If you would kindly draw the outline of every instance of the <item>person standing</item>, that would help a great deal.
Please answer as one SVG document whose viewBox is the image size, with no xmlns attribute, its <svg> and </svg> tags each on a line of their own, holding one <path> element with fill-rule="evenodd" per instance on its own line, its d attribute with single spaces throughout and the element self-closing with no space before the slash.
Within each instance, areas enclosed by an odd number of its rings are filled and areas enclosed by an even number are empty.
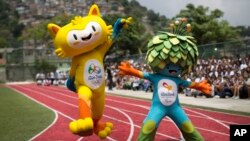
<svg viewBox="0 0 250 141">
<path fill-rule="evenodd" d="M 108 86 L 108 90 L 112 90 L 113 86 L 113 78 L 112 74 L 111 69 L 110 67 L 107 67 L 107 72 Z"/>
</svg>

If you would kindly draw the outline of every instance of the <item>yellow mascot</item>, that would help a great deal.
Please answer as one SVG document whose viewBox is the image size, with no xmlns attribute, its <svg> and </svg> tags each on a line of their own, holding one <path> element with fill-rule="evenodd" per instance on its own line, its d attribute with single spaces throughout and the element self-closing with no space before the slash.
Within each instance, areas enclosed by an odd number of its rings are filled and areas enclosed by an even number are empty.
<svg viewBox="0 0 250 141">
<path fill-rule="evenodd" d="M 69 77 L 65 85 L 71 90 L 77 92 L 79 100 L 80 119 L 73 121 L 68 125 L 72 133 L 82 136 L 88 136 L 94 133 L 100 137 L 98 138 L 104 139 L 110 134 L 113 127 L 113 124 L 109 122 L 101 122 L 100 120 L 102 117 L 104 111 L 105 89 L 105 74 L 103 62 L 104 57 L 106 53 L 112 45 L 114 39 L 122 28 L 127 26 L 131 22 L 132 18 L 123 19 L 119 18 L 116 22 L 113 27 L 110 25 L 106 25 L 105 21 L 101 17 L 100 12 L 98 6 L 94 4 L 91 7 L 87 16 L 83 17 L 77 16 L 68 24 L 62 27 L 55 24 L 48 24 L 48 29 L 54 40 L 55 51 L 58 56 L 63 58 L 66 57 L 72 57 L 72 62 Z"/>
</svg>

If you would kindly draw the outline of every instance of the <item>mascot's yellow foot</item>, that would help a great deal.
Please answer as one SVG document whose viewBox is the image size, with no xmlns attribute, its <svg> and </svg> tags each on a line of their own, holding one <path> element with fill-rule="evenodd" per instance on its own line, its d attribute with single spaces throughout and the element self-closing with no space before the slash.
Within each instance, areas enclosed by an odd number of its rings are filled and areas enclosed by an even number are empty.
<svg viewBox="0 0 250 141">
<path fill-rule="evenodd" d="M 110 135 L 111 132 L 113 128 L 113 124 L 111 122 L 101 123 L 103 122 L 98 122 L 96 126 L 95 125 L 94 130 L 95 134 L 99 136 L 99 138 L 104 139 L 109 135 Z"/>
<path fill-rule="evenodd" d="M 88 136 L 93 134 L 93 126 L 94 126 L 92 118 L 86 118 L 84 119 L 79 119 L 75 121 L 73 121 L 69 124 L 69 128 L 72 133 L 82 136 Z"/>
</svg>

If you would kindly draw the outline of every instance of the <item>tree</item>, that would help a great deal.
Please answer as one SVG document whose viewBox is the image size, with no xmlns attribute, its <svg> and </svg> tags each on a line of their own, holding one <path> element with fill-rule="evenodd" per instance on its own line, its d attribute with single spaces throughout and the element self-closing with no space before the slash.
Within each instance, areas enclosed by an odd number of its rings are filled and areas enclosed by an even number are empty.
<svg viewBox="0 0 250 141">
<path fill-rule="evenodd" d="M 237 26 L 236 29 L 238 29 L 240 31 L 240 35 L 243 37 L 247 37 L 246 36 L 250 37 L 250 26 L 244 27 L 246 26 Z"/>
<path fill-rule="evenodd" d="M 50 48 L 51 38 L 47 29 L 48 22 L 49 23 L 54 23 L 60 26 L 62 26 L 66 24 L 71 20 L 72 16 L 62 15 L 60 15 L 55 17 L 50 20 L 46 20 L 42 21 L 38 24 L 34 25 L 31 27 L 27 27 L 25 30 L 25 34 L 22 35 L 22 40 L 33 40 L 35 45 L 41 44 L 45 44 L 48 48 L 49 46 Z"/>
<path fill-rule="evenodd" d="M 146 30 L 143 24 L 140 23 L 138 19 L 134 18 L 131 24 L 127 29 L 123 29 L 116 39 L 115 38 L 115 43 L 114 43 L 112 48 L 109 52 L 109 54 L 111 53 L 124 52 L 129 49 L 129 53 L 132 54 L 136 54 L 144 52 L 143 48 L 144 48 L 149 38 L 149 34 L 146 32 L 144 31 Z M 116 20 L 120 17 L 123 17 L 120 15 L 107 15 L 103 17 L 109 26 L 110 24 L 114 24 Z M 124 17 L 122 18 L 126 18 L 128 17 Z"/>
<path fill-rule="evenodd" d="M 127 15 L 123 17 L 130 16 L 132 16 L 134 20 L 133 21 L 132 25 L 127 29 L 129 30 L 123 30 L 119 35 L 115 43 L 113 48 L 109 51 L 109 53 L 114 52 L 124 52 L 129 49 L 129 53 L 132 54 L 145 53 L 147 49 L 147 43 L 150 38 L 152 34 L 161 29 L 163 28 L 161 27 L 166 27 L 168 19 L 164 16 L 160 15 L 151 10 L 149 10 L 145 7 L 141 6 L 140 3 L 135 0 L 127 1 L 129 0 L 119 0 L 120 4 L 125 8 L 125 15 Z M 118 17 L 121 17 L 121 15 L 108 15 L 104 16 L 104 18 L 109 24 L 113 24 Z M 146 20 L 146 22 L 144 18 L 148 19 Z"/>
<path fill-rule="evenodd" d="M 148 21 L 149 19 L 149 24 L 150 24 L 154 25 L 158 20 L 159 22 L 159 13 L 156 14 L 153 10 L 149 10 L 147 13 Z"/>
<path fill-rule="evenodd" d="M 218 9 L 217 9 L 210 11 L 208 7 L 198 6 L 196 7 L 192 4 L 188 4 L 185 9 L 181 10 L 180 13 L 174 18 L 182 17 L 186 17 L 191 20 L 190 21 L 192 26 L 192 32 L 194 37 L 196 38 L 199 45 L 204 44 L 222 42 L 233 40 L 238 40 L 239 38 L 238 31 L 233 28 L 229 24 L 226 20 L 221 20 L 222 16 L 223 16 L 223 12 Z"/>
<path fill-rule="evenodd" d="M 56 70 L 56 66 L 50 63 L 44 59 L 40 60 L 36 59 L 35 62 L 35 67 L 34 65 L 36 72 L 42 72 L 46 73 L 53 72 Z"/>
<path fill-rule="evenodd" d="M 17 12 L 10 9 L 10 7 L 6 1 L 0 0 L 0 48 L 7 47 L 14 47 L 18 45 L 18 38 L 21 34 L 24 27 L 24 25 L 23 24 L 19 24 L 19 16 Z"/>
<path fill-rule="evenodd" d="M 147 12 L 147 8 L 140 5 L 139 2 L 135 1 L 137 0 L 132 0 L 129 2 L 126 0 L 120 3 L 124 6 L 125 10 L 125 14 L 128 15 L 133 16 L 133 18 L 140 18 L 144 17 L 146 12 Z"/>
</svg>

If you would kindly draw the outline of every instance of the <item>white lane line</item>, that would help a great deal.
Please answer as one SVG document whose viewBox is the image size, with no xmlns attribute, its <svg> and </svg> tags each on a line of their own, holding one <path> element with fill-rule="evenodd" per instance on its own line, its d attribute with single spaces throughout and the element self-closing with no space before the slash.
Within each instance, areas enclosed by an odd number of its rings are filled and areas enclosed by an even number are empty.
<svg viewBox="0 0 250 141">
<path fill-rule="evenodd" d="M 179 139 L 165 134 L 157 132 L 157 133 L 155 134 L 160 135 L 164 137 L 179 141 Z M 104 115 L 104 117 L 110 118 L 111 119 L 116 120 L 125 124 L 129 124 L 127 125 L 131 124 L 128 122 L 122 121 L 124 120 L 120 120 L 116 118 Z M 142 127 L 140 125 L 134 124 L 134 128 L 135 127 L 140 129 Z"/>
<path fill-rule="evenodd" d="M 31 97 L 20 91 L 14 88 L 7 86 L 9 88 L 17 92 L 18 93 L 19 93 L 31 100 L 37 103 L 38 104 L 39 104 L 51 110 L 55 115 L 55 117 L 52 123 L 47 127 L 37 134 L 35 135 L 31 138 L 28 140 L 31 141 L 33 140 L 45 132 L 51 127 L 55 124 L 58 119 L 58 113 L 56 112 L 57 111 L 44 104 Z"/>
<path fill-rule="evenodd" d="M 80 137 L 80 138 L 75 141 L 81 141 L 83 138 L 84 137 Z"/>
<path fill-rule="evenodd" d="M 130 141 L 132 138 L 133 134 L 130 134 L 132 133 L 134 133 L 134 124 L 131 118 L 126 114 L 120 110 L 116 108 L 115 109 L 120 111 L 120 112 L 124 113 L 127 118 L 128 118 L 130 122 L 130 126 L 131 124 L 132 128 L 130 128 L 130 133 L 129 137 L 128 137 L 127 141 Z M 71 98 L 75 98 L 76 99 L 75 97 L 61 93 L 60 91 L 59 93 L 57 89 L 55 89 L 53 90 L 57 90 L 53 92 L 63 96 Z M 141 107 L 145 108 L 149 109 L 149 107 L 147 108 L 147 106 L 143 106 Z M 105 105 L 107 107 L 111 108 L 111 106 Z M 161 135 L 164 135 L 160 133 L 158 133 Z M 50 89 L 53 89 L 53 88 L 50 87 Z M 171 139 L 175 139 L 177 138 L 173 138 Z"/>
<path fill-rule="evenodd" d="M 225 133 L 224 133 L 211 130 L 197 127 L 195 125 L 196 128 L 202 130 L 214 133 L 223 135 L 228 136 L 230 135 Z M 137 114 L 135 115 L 148 116 L 146 114 L 136 113 L 136 112 L 124 109 L 120 109 L 120 110 L 130 113 Z M 171 122 L 170 119 L 166 118 L 162 119 L 167 122 Z"/>
<path fill-rule="evenodd" d="M 226 126 L 227 129 L 229 127 L 223 123 L 219 120 L 217 120 L 211 117 L 201 113 L 197 112 L 197 114 L 198 114 L 203 116 L 198 116 L 192 115 L 192 116 L 200 118 L 209 119 L 216 122 L 217 123 L 221 124 L 222 126 Z M 124 102 L 116 100 L 111 100 L 113 99 L 106 98 L 106 100 L 107 100 L 120 103 L 134 106 L 143 108 L 149 110 L 150 107 L 149 106 L 145 106 L 137 104 L 127 103 L 129 102 Z M 202 130 L 206 131 L 210 131 L 210 132 L 219 134 L 228 136 L 230 135 L 222 132 L 214 131 L 204 128 L 201 128 L 196 126 L 196 128 Z M 171 119 L 167 117 L 167 120 L 166 118 L 162 120 L 167 121 L 169 121 L 173 123 L 176 127 L 179 130 L 179 129 Z M 73 96 L 66 95 L 60 92 L 55 92 L 58 94 L 63 95 L 67 97 L 71 97 Z M 184 108 L 186 109 L 190 111 L 193 111 L 195 113 L 193 110 L 189 110 L 190 109 Z M 179 131 L 180 136 L 181 134 L 181 132 Z M 138 111 L 137 114 L 139 114 Z M 133 111 L 128 111 L 131 112 Z M 135 112 L 134 114 L 136 114 Z"/>
<path fill-rule="evenodd" d="M 116 100 L 107 99 L 105 100 L 109 100 L 111 101 L 120 103 L 134 106 L 143 108 L 148 109 L 149 109 L 149 107 L 136 104 L 133 104 L 129 103 Z M 229 134 L 221 132 L 210 130 L 205 128 L 201 128 L 201 127 L 196 126 L 194 127 L 200 130 L 208 131 L 214 133 L 223 135 L 228 136 L 229 136 Z M 201 118 L 209 119 L 218 123 L 224 126 L 228 126 L 224 124 L 218 120 L 215 120 L 215 119 L 204 114 L 203 113 L 203 117 L 201 116 L 195 116 Z M 167 117 L 167 119 L 162 119 L 165 121 L 171 121 L 175 126 L 175 124 L 172 120 Z M 179 130 L 179 132 L 181 136 L 181 132 Z M 202 113 L 198 114 L 201 115 L 202 115 Z M 177 125 L 176 128 L 178 129 Z M 186 107 L 185 109 L 187 109 Z"/>
<path fill-rule="evenodd" d="M 58 119 L 58 114 L 62 115 L 62 116 L 67 118 L 71 120 L 75 120 L 75 119 L 67 115 L 66 115 L 59 111 L 46 105 L 46 104 L 40 102 L 26 94 L 14 88 L 10 87 L 12 89 L 23 95 L 37 103 L 42 105 L 47 108 L 53 111 L 54 112 L 56 117 L 55 118 L 53 122 L 45 129 L 30 139 L 28 140 L 31 141 L 33 140 L 42 134 L 55 124 Z M 80 139 L 84 138 L 82 137 L 78 138 Z M 17 87 L 19 87 L 18 85 Z"/>
<path fill-rule="evenodd" d="M 139 104 L 133 104 L 121 101 L 111 99 L 107 98 L 106 99 L 107 101 L 118 102 L 119 103 L 126 104 L 138 107 L 145 108 L 146 110 L 146 107 L 148 108 L 147 109 L 151 108 L 148 106 L 143 106 L 142 105 L 140 106 L 137 105 Z M 209 118 L 202 116 L 190 114 L 186 114 L 190 117 L 193 117 L 205 119 L 209 119 Z M 239 123 L 229 121 L 221 120 L 217 120 L 223 122 L 223 123 L 232 124 L 241 124 Z M 135 112 L 135 113 L 139 114 L 136 112 Z M 186 109 L 188 108 L 183 108 Z"/>
<path fill-rule="evenodd" d="M 231 121 L 217 120 L 218 119 L 214 120 L 214 118 L 210 117 L 207 115 L 200 116 L 189 114 L 187 114 L 188 116 L 193 117 L 207 119 L 209 119 L 218 123 L 221 124 L 227 128 L 230 128 L 226 126 L 228 125 L 224 124 L 224 123 L 231 124 L 239 124 L 241 123 L 229 122 Z M 138 106 L 138 104 L 133 104 L 125 102 L 114 100 L 107 98 L 105 99 L 108 100 L 121 103 L 126 104 L 127 104 L 143 108 L 147 109 L 148 111 L 149 107 L 140 105 Z M 209 131 L 215 132 L 217 131 L 213 131 L 208 129 L 196 127 L 198 129 Z M 62 90 L 66 92 L 67 90 L 68 89 L 63 90 L 65 89 L 60 89 L 49 87 L 52 89 L 58 91 L 58 90 Z M 206 110 L 198 108 L 199 109 L 203 111 L 208 111 L 210 110 Z M 218 113 L 228 114 L 229 113 L 217 112 Z M 217 132 L 217 133 L 222 134 L 223 134 L 225 133 L 221 133 Z M 200 111 L 199 114 L 200 115 L 201 115 Z M 232 115 L 234 114 L 230 114 L 228 115 Z M 224 134 L 226 135 L 228 135 L 228 134 Z M 186 109 L 188 108 L 183 108 Z M 246 116 L 241 116 L 244 117 Z M 66 94 L 65 96 L 67 96 Z M 116 95 L 115 97 L 117 97 Z M 214 112 L 213 110 L 212 112 Z M 239 116 L 238 114 L 237 116 Z"/>
<path fill-rule="evenodd" d="M 114 102 L 116 102 L 120 103 L 134 106 L 143 108 L 148 109 L 150 108 L 148 106 L 144 106 L 136 104 L 133 104 L 126 102 L 115 100 L 110 99 L 106 98 L 106 100 Z M 204 116 L 200 113 L 201 114 L 198 114 L 203 116 L 199 116 L 187 114 L 187 115 L 195 117 L 207 119 L 211 119 L 211 117 L 207 116 L 208 115 Z M 188 108 L 183 108 L 186 109 L 188 110 Z M 194 110 L 189 110 L 192 111 Z M 221 120 L 216 120 L 219 121 Z M 227 122 L 226 120 L 225 122 Z"/>
<path fill-rule="evenodd" d="M 66 102 L 63 101 L 47 95 L 41 92 L 36 91 L 31 89 L 19 86 L 16 87 L 22 87 L 20 88 L 25 89 L 32 92 L 37 93 L 44 96 L 49 98 L 60 102 L 73 107 L 77 108 L 79 107 L 75 105 L 70 103 Z M 117 111 L 121 113 L 126 117 L 127 117 L 130 122 L 129 125 L 131 126 L 131 130 L 129 130 L 133 132 L 130 132 L 129 137 L 128 139 L 131 140 L 134 132 L 134 124 L 131 118 L 125 113 L 114 107 L 110 106 L 108 107 L 114 109 Z M 116 141 L 116 140 L 109 137 L 107 137 L 108 139 L 112 141 Z M 68 117 L 69 119 L 74 120 L 76 120 L 64 114 L 63 115 Z M 70 98 L 74 98 L 76 99 L 78 98 L 72 97 Z"/>
<path fill-rule="evenodd" d="M 210 111 L 210 112 L 223 114 L 236 116 L 241 117 L 250 118 L 250 116 L 242 115 L 231 113 L 223 112 L 219 111 L 215 111 L 207 109 L 197 108 L 197 107 L 193 109 L 198 109 L 204 111 Z M 144 102 L 148 100 L 139 99 L 136 99 L 136 97 L 130 98 L 132 97 L 127 97 L 118 95 L 110 94 L 109 92 L 105 92 L 109 94 L 106 95 L 109 95 L 111 97 L 122 97 L 126 99 L 130 99 L 135 100 L 135 99 L 139 101 L 144 101 Z M 188 106 L 184 106 L 182 107 L 186 107 Z M 230 121 L 226 121 L 224 122 L 228 122 Z M 149 100 L 151 99 L 147 99 Z"/>
<path fill-rule="evenodd" d="M 165 134 L 156 132 L 158 133 L 155 133 L 164 137 L 167 137 L 174 140 L 180 140 L 180 139 L 170 136 L 169 136 Z M 66 93 L 56 92 L 57 94 L 68 97 L 74 99 L 78 99 L 75 97 L 70 95 L 64 94 Z M 122 122 L 122 121 L 116 118 L 111 117 L 104 115 L 106 117 L 117 121 Z M 134 126 L 140 128 L 140 126 L 138 125 Z M 126 124 L 130 125 L 132 124 L 128 123 Z M 41 93 L 36 91 L 35 91 L 37 93 Z M 75 107 L 78 107 L 74 105 L 72 105 Z M 45 95 L 45 96 L 49 97 L 46 95 Z M 44 90 L 43 88 L 42 90 Z M 31 89 L 30 91 L 32 91 Z M 56 98 L 55 100 L 57 100 Z M 71 104 L 70 106 L 72 106 Z"/>
<path fill-rule="evenodd" d="M 76 97 L 64 94 L 65 93 L 57 92 L 53 92 L 55 93 L 59 95 L 60 95 L 71 98 L 76 99 L 78 99 Z M 167 137 L 168 137 L 175 140 L 180 140 L 178 139 L 177 138 L 166 135 L 164 136 Z M 174 124 L 172 120 L 167 117 L 169 121 L 173 123 L 173 125 L 177 128 L 175 129 L 179 130 L 177 126 Z M 136 105 L 141 107 L 143 108 L 148 109 L 150 108 L 148 106 Z M 159 135 L 163 135 L 165 134 L 159 133 Z M 181 136 L 181 132 L 179 131 L 180 136 Z M 104 106 L 109 107 L 107 105 Z M 129 125 L 131 126 L 131 122 Z M 44 90 L 43 88 L 42 90 Z M 46 94 L 45 96 L 47 96 Z M 111 107 L 113 107 L 112 105 Z"/>
<path fill-rule="evenodd" d="M 228 130 L 229 128 L 229 126 L 218 120 L 212 117 L 202 113 L 189 109 L 185 108 L 186 110 L 192 112 L 203 116 L 206 117 L 211 120 L 214 121 L 219 124 L 227 128 Z"/>
<path fill-rule="evenodd" d="M 121 113 L 125 116 L 126 116 L 129 121 L 130 127 L 130 131 L 127 141 L 131 141 L 133 136 L 134 130 L 134 123 L 130 116 L 124 112 L 120 110 L 119 109 L 112 106 L 105 105 L 107 106 L 105 107 L 108 107 L 117 111 Z"/>
<path fill-rule="evenodd" d="M 134 106 L 143 108 L 148 110 L 151 108 L 148 106 L 143 106 L 138 104 L 134 104 L 130 103 L 117 100 L 113 100 L 113 99 L 106 98 L 106 100 L 114 102 L 116 102 L 120 103 Z M 194 115 L 186 114 L 189 116 L 198 117 L 199 118 L 203 118 L 208 119 L 206 117 Z"/>
<path fill-rule="evenodd" d="M 117 102 L 125 104 L 127 104 L 139 107 L 146 109 L 146 106 L 149 111 L 149 109 L 151 107 L 147 106 L 140 105 L 136 104 L 133 104 L 125 102 L 114 100 L 109 98 L 105 98 L 105 100 Z M 51 89 L 55 91 L 60 91 L 69 92 L 73 94 L 74 94 L 74 93 L 66 89 L 60 88 L 60 89 L 53 87 L 48 88 Z M 193 116 L 194 117 L 208 119 L 207 117 L 194 115 L 190 114 L 186 114 L 189 116 Z M 229 121 L 219 120 L 220 121 L 231 124 L 240 124 L 238 123 L 237 123 Z M 216 112 L 225 114 L 234 115 L 234 114 L 220 112 L 216 111 L 212 111 L 212 112 Z M 197 109 L 205 111 L 211 111 L 209 110 L 203 109 L 197 108 Z M 115 97 L 119 97 L 120 99 L 120 96 L 112 95 L 109 96 L 113 97 L 111 96 Z M 124 98 L 129 99 L 135 100 L 134 99 L 132 98 L 124 97 Z M 145 100 L 137 99 L 136 100 L 143 101 L 145 102 Z M 58 92 L 55 93 L 63 94 L 64 93 Z M 69 97 L 71 97 L 65 94 L 64 95 Z M 250 118 L 249 116 L 245 116 L 249 118 Z M 238 116 L 240 115 L 235 115 Z M 184 109 L 186 109 L 185 107 Z M 245 117 L 244 115 L 243 117 Z"/>
<path fill-rule="evenodd" d="M 194 109 L 198 109 L 204 111 L 208 111 L 210 112 L 223 114 L 236 116 L 241 117 L 250 118 L 250 116 L 242 115 L 235 114 L 231 113 L 216 111 L 209 110 L 209 109 L 196 108 Z M 58 90 L 62 91 L 61 90 L 65 92 L 67 92 L 74 93 L 65 88 L 61 87 L 59 87 L 63 89 L 54 88 L 56 87 L 51 87 L 51 89 L 58 91 Z M 133 98 L 121 96 L 112 94 L 107 94 L 108 96 L 113 97 L 118 97 L 118 98 L 122 97 L 126 99 L 128 99 L 135 100 L 135 99 Z M 241 124 L 239 123 L 232 123 L 234 122 L 219 120 L 226 123 L 235 124 Z M 141 101 L 145 102 L 147 100 L 137 99 L 136 100 Z M 194 115 L 189 115 L 192 116 L 196 116 Z M 110 93 L 108 92 L 107 92 L 105 93 Z M 185 106 L 184 106 L 182 107 L 187 107 Z"/>
<path fill-rule="evenodd" d="M 121 113 L 126 117 L 127 117 L 127 118 L 130 122 L 130 131 L 127 141 L 130 141 L 132 139 L 134 131 L 134 125 L 133 121 L 130 116 L 117 108 L 113 107 L 114 106 L 109 106 L 105 105 L 105 106 L 117 111 Z M 57 93 L 56 94 L 71 98 L 76 99 L 78 98 L 68 95 L 66 95 L 60 92 L 54 92 L 53 90 L 53 93 Z M 72 107 L 72 105 L 77 108 L 79 107 L 75 106 L 74 105 L 69 103 Z M 60 102 L 62 102 L 61 99 Z"/>
</svg>

